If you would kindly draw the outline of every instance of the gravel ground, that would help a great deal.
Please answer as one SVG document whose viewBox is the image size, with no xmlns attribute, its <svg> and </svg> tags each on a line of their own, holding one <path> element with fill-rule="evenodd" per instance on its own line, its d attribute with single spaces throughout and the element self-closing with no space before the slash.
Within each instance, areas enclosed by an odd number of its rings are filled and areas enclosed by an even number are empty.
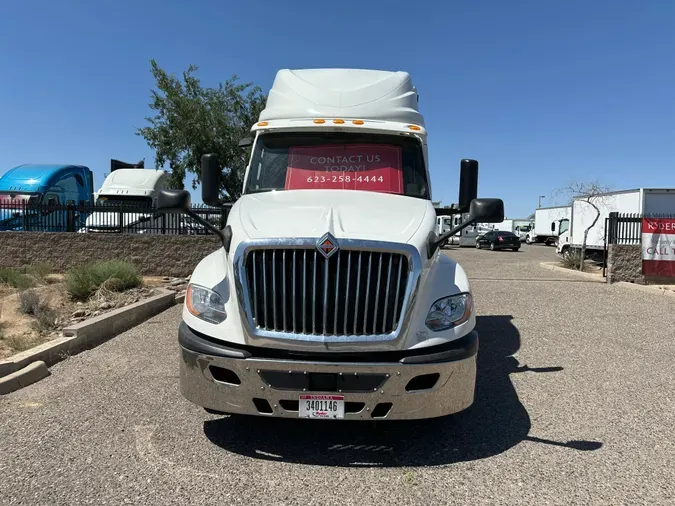
<svg viewBox="0 0 675 506">
<path fill-rule="evenodd" d="M 101 346 L 53 366 L 50 378 L 0 399 L 0 504 L 399 504 L 672 504 L 675 500 L 675 462 L 674 299 L 596 282 L 540 267 L 538 262 L 554 260 L 553 248 L 525 245 L 519 253 L 450 249 L 446 253 L 460 261 L 471 277 L 478 312 L 481 343 L 477 397 L 473 408 L 459 415 L 425 422 L 367 424 L 214 417 L 184 400 L 178 392 L 176 327 L 181 316 L 178 306 Z"/>
</svg>

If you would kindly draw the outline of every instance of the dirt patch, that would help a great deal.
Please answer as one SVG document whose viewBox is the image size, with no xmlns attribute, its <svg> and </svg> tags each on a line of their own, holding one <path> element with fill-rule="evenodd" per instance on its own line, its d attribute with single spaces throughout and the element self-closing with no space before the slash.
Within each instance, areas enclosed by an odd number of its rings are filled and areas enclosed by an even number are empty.
<svg viewBox="0 0 675 506">
<path fill-rule="evenodd" d="M 154 294 L 154 287 L 164 285 L 160 281 L 122 292 L 114 292 L 102 287 L 85 302 L 76 302 L 71 299 L 66 290 L 66 284 L 62 275 L 50 275 L 45 277 L 44 283 L 28 290 L 20 290 L 4 285 L 0 286 L 0 351 L 0 360 L 61 336 L 64 327 L 139 301 Z"/>
</svg>

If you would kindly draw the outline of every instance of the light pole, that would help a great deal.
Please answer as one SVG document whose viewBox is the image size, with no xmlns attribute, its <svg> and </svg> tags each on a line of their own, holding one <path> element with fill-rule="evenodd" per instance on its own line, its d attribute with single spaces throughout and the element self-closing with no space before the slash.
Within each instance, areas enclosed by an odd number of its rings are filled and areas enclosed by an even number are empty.
<svg viewBox="0 0 675 506">
<path fill-rule="evenodd" d="M 539 196 L 538 208 L 541 208 L 541 199 L 545 198 L 545 196 Z"/>
</svg>

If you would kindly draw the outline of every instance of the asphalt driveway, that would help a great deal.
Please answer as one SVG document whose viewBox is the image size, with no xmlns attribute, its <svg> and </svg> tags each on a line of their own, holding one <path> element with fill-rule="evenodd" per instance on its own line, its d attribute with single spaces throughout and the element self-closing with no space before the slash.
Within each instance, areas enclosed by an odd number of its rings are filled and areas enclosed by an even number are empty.
<svg viewBox="0 0 675 506">
<path fill-rule="evenodd" d="M 181 311 L 177 306 L 99 347 L 54 365 L 50 378 L 0 399 L 0 504 L 463 504 L 672 504 L 675 500 L 675 299 L 593 282 L 568 274 L 543 269 L 538 262 L 554 259 L 553 248 L 526 245 L 518 253 L 454 248 L 446 251 L 468 270 L 476 300 L 481 343 L 476 403 L 464 414 L 431 421 L 370 424 L 216 417 L 185 401 L 178 392 L 176 331 Z"/>
</svg>

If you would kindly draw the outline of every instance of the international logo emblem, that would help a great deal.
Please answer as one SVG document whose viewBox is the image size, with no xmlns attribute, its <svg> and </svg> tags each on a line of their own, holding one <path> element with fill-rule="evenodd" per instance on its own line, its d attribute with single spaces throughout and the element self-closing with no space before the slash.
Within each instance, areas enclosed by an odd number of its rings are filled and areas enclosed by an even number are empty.
<svg viewBox="0 0 675 506">
<path fill-rule="evenodd" d="M 339 246 L 337 241 L 330 233 L 326 233 L 317 243 L 316 246 L 319 252 L 327 259 L 331 257 L 335 253 L 339 250 Z"/>
</svg>

